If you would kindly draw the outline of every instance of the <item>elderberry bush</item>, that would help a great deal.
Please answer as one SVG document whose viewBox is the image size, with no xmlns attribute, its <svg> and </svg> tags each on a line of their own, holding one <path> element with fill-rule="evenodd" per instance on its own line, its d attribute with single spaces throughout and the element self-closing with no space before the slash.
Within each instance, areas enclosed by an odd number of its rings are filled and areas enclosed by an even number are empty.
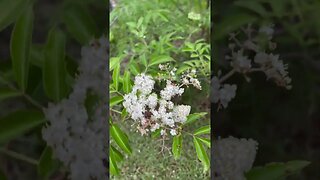
<svg viewBox="0 0 320 180">
<path fill-rule="evenodd" d="M 189 165 L 184 166 L 182 162 L 189 162 L 190 166 L 198 165 L 203 168 L 197 168 L 197 173 L 206 179 L 210 178 L 210 120 L 209 98 L 210 92 L 210 54 L 211 50 L 209 40 L 210 9 L 207 1 L 192 2 L 188 1 L 130 1 L 124 0 L 112 2 L 114 7 L 110 15 L 110 63 L 109 70 L 111 75 L 110 92 L 110 118 L 109 123 L 111 128 L 110 151 L 110 171 L 112 179 L 129 179 L 134 177 L 144 179 L 154 178 L 156 173 L 168 171 L 166 167 L 160 168 L 158 172 L 153 170 L 162 165 L 174 166 L 175 162 L 180 164 L 175 168 L 176 176 L 168 173 L 158 176 L 158 180 L 176 177 L 194 177 L 193 172 L 187 170 Z M 149 158 L 145 165 L 133 162 L 134 159 L 139 159 L 139 149 L 133 148 L 144 146 L 144 153 L 150 153 L 150 157 L 157 157 L 153 159 Z M 151 139 L 159 143 L 155 145 L 146 139 Z M 191 150 L 192 154 L 186 154 Z M 134 171 L 142 171 L 138 173 Z"/>
</svg>

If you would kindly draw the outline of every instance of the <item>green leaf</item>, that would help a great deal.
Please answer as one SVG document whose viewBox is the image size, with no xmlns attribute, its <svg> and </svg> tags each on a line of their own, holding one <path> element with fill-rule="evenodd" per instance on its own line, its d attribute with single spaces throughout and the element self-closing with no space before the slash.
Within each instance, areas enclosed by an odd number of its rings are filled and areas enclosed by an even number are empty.
<svg viewBox="0 0 320 180">
<path fill-rule="evenodd" d="M 178 73 L 178 75 L 182 73 L 191 68 L 190 66 L 184 65 L 180 67 L 179 67 L 176 72 L 177 75 Z"/>
<path fill-rule="evenodd" d="M 38 173 L 41 178 L 45 179 L 49 178 L 50 175 L 55 171 L 58 166 L 58 161 L 54 159 L 53 158 L 53 152 L 52 150 L 48 145 L 43 151 L 40 158 L 38 166 Z"/>
<path fill-rule="evenodd" d="M 151 137 L 154 138 L 160 137 L 161 133 L 161 129 L 159 129 L 155 130 L 155 131 L 151 133 Z"/>
<path fill-rule="evenodd" d="M 122 102 L 123 101 L 123 97 L 121 96 L 115 96 L 111 98 L 109 103 L 110 107 L 114 106 Z"/>
<path fill-rule="evenodd" d="M 185 124 L 190 124 L 203 117 L 208 113 L 206 112 L 199 112 L 201 113 L 197 113 L 191 114 L 187 116 L 187 121 L 183 124 L 187 125 Z"/>
<path fill-rule="evenodd" d="M 123 89 L 125 93 L 130 93 L 130 92 L 132 88 L 131 80 L 130 77 L 130 73 L 129 71 L 125 71 L 125 73 L 123 79 Z"/>
<path fill-rule="evenodd" d="M 127 153 L 130 154 L 132 153 L 131 147 L 130 147 L 128 138 L 127 137 L 123 131 L 115 124 L 112 124 L 110 128 L 110 130 L 111 136 L 122 150 Z"/>
<path fill-rule="evenodd" d="M 285 9 L 286 5 L 287 5 L 287 1 L 271 0 L 268 1 L 268 2 L 270 5 L 275 15 L 279 18 L 283 16 L 287 13 Z"/>
<path fill-rule="evenodd" d="M 149 65 L 150 66 L 156 65 L 160 64 L 174 61 L 174 59 L 169 56 L 163 55 L 159 56 L 158 56 L 152 59 Z"/>
<path fill-rule="evenodd" d="M 115 158 L 114 156 L 110 154 L 109 159 L 110 174 L 115 175 L 119 175 L 119 170 L 116 163 Z"/>
<path fill-rule="evenodd" d="M 258 14 L 263 17 L 265 17 L 267 14 L 267 12 L 260 2 L 253 0 L 239 0 L 233 3 L 235 4 L 235 5 L 249 10 Z"/>
<path fill-rule="evenodd" d="M 7 88 L 0 88 L 0 101 L 10 98 L 15 97 L 22 95 L 21 93 L 11 89 Z"/>
<path fill-rule="evenodd" d="M 175 136 L 174 137 L 173 139 L 172 150 L 175 160 L 179 159 L 181 155 L 182 143 L 182 135 L 180 134 Z"/>
<path fill-rule="evenodd" d="M 206 152 L 202 144 L 201 145 L 201 140 L 198 139 L 200 138 L 194 137 L 193 139 L 198 159 L 201 161 L 204 168 L 204 171 L 208 171 L 210 167 L 210 161 Z"/>
<path fill-rule="evenodd" d="M 21 15 L 16 22 L 14 28 L 12 32 L 10 44 L 10 52 L 12 61 L 12 65 L 16 81 L 22 91 L 25 91 L 27 87 L 28 82 L 29 66 L 29 62 L 30 52 L 32 40 L 32 35 L 34 16 L 32 6 L 30 5 Z"/>
<path fill-rule="evenodd" d="M 111 71 L 115 68 L 117 64 L 120 64 L 121 60 L 121 58 L 119 57 L 112 57 L 111 59 L 110 57 L 109 70 L 110 71 Z"/>
<path fill-rule="evenodd" d="M 97 29 L 98 29 L 93 17 L 91 16 L 86 7 L 82 6 L 78 3 L 70 3 L 65 7 L 63 15 L 63 19 L 68 31 L 70 34 L 72 36 L 80 43 L 84 45 L 89 43 L 89 41 L 93 39 L 97 33 Z"/>
<path fill-rule="evenodd" d="M 199 140 L 210 148 L 211 148 L 211 143 L 210 139 L 203 138 L 197 137 Z"/>
<path fill-rule="evenodd" d="M 30 63 L 40 68 L 42 68 L 44 63 L 45 58 L 44 55 L 44 47 L 41 45 L 34 45 L 34 43 L 31 47 L 30 56 Z"/>
<path fill-rule="evenodd" d="M 145 54 L 144 54 L 140 56 L 141 63 L 146 67 L 148 66 L 148 62 Z"/>
<path fill-rule="evenodd" d="M 113 83 L 115 90 L 117 90 L 118 92 L 119 88 L 119 83 L 120 69 L 120 64 L 117 64 L 114 69 L 113 71 L 112 80 L 113 78 Z"/>
<path fill-rule="evenodd" d="M 45 49 L 45 58 L 43 70 L 43 79 L 44 89 L 48 97 L 56 102 L 62 99 L 67 95 L 68 91 L 68 86 L 66 82 L 67 76 L 67 72 L 65 62 L 65 54 L 66 38 L 63 32 L 58 29 L 54 28 L 50 30 L 47 41 Z"/>
<path fill-rule="evenodd" d="M 253 168 L 248 172 L 245 175 L 248 180 L 269 180 L 286 178 L 288 176 L 298 172 L 302 170 L 302 169 L 310 164 L 310 162 L 306 161 L 301 161 L 298 160 L 294 161 L 290 161 L 286 163 L 270 163 L 263 167 L 257 167 Z"/>
<path fill-rule="evenodd" d="M 15 21 L 29 5 L 32 1 L 28 0 L 1 0 L 0 3 L 0 13 L 1 11 L 0 20 L 0 31 L 1 31 Z"/>
<path fill-rule="evenodd" d="M 241 12 L 237 12 L 235 8 L 235 10 L 229 10 L 234 12 L 226 17 L 221 23 L 217 24 L 216 25 L 216 29 L 214 37 L 213 35 L 214 40 L 219 40 L 227 35 L 232 32 L 235 31 L 240 28 L 240 27 L 256 21 L 257 17 L 255 17 L 247 13 Z"/>
<path fill-rule="evenodd" d="M 114 146 L 111 145 L 110 152 L 111 156 L 114 156 L 116 161 L 119 162 L 123 160 L 124 158 L 124 157 L 121 153 L 121 152 L 117 150 Z"/>
<path fill-rule="evenodd" d="M 211 130 L 211 129 L 210 125 L 205 125 L 207 126 L 204 126 L 198 129 L 194 132 L 194 135 L 209 134 Z"/>
<path fill-rule="evenodd" d="M 5 173 L 0 169 L 0 180 L 7 180 Z"/>
<path fill-rule="evenodd" d="M 36 127 L 45 122 L 45 118 L 42 112 L 33 110 L 18 110 L 18 111 L 11 113 L 6 116 L 2 118 L 0 118 L 0 143 L 9 141 L 10 140 L 25 133 L 26 132 Z"/>
<path fill-rule="evenodd" d="M 129 66 L 131 73 L 136 76 L 136 75 L 140 74 L 140 69 L 137 63 L 133 61 L 132 61 Z"/>
<path fill-rule="evenodd" d="M 125 108 L 124 108 L 121 113 L 121 119 L 123 120 L 127 117 L 128 113 Z"/>
<path fill-rule="evenodd" d="M 139 28 L 142 24 L 144 19 L 145 18 L 141 17 L 138 19 L 137 28 Z"/>
</svg>

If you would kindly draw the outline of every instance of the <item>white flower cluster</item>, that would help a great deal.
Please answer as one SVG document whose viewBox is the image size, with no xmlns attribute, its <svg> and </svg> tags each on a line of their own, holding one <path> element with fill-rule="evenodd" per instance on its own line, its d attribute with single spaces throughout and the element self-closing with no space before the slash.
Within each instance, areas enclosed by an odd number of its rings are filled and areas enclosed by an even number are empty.
<svg viewBox="0 0 320 180">
<path fill-rule="evenodd" d="M 259 39 L 254 39 L 251 34 L 253 31 L 250 26 L 243 32 L 248 36 L 248 40 L 246 40 L 242 45 L 236 37 L 234 33 L 230 38 L 236 42 L 228 46 L 232 49 L 232 56 L 227 56 L 227 59 L 231 59 L 231 66 L 238 72 L 243 73 L 247 73 L 256 71 L 260 71 L 264 72 L 268 79 L 274 80 L 277 85 L 290 89 L 292 88 L 291 84 L 291 79 L 288 75 L 287 71 L 288 67 L 282 60 L 279 60 L 279 55 L 274 55 L 271 53 L 267 54 L 265 48 L 262 47 L 263 45 L 259 43 Z M 269 49 L 274 50 L 275 48 L 275 43 L 271 42 L 274 30 L 273 31 L 272 26 L 264 26 L 259 29 L 258 33 L 267 36 L 268 41 Z M 244 51 L 253 51 L 255 54 L 253 61 L 256 64 L 253 64 L 251 59 L 248 56 L 244 55 Z M 235 52 L 236 45 L 241 49 Z"/>
<path fill-rule="evenodd" d="M 212 79 L 211 86 L 212 94 L 211 98 L 213 103 L 217 103 L 225 108 L 227 107 L 229 102 L 236 96 L 237 85 L 222 84 L 235 73 L 239 73 L 243 74 L 247 81 L 251 81 L 247 74 L 255 72 L 263 72 L 266 76 L 268 80 L 272 80 L 279 86 L 284 87 L 288 90 L 292 88 L 291 79 L 288 75 L 288 65 L 283 63 L 283 61 L 279 59 L 279 55 L 275 55 L 271 53 L 266 53 L 265 45 L 267 43 L 258 38 L 266 37 L 269 49 L 272 50 L 275 48 L 275 43 L 271 42 L 274 30 L 273 31 L 272 26 L 267 26 L 261 27 L 255 36 L 252 34 L 254 31 L 249 24 L 248 29 L 243 29 L 243 31 L 248 38 L 243 43 L 236 37 L 237 33 L 231 33 L 230 38 L 233 42 L 228 46 L 231 50 L 231 56 L 226 56 L 226 59 L 230 60 L 230 64 L 232 68 L 230 72 L 221 77 L 220 71 L 216 77 L 215 75 Z"/>
<path fill-rule="evenodd" d="M 227 108 L 229 102 L 235 97 L 236 93 L 237 86 L 235 85 L 225 84 L 221 85 L 218 78 L 217 77 L 213 77 L 211 82 L 212 84 L 211 88 L 212 94 L 211 96 L 214 103 L 219 103 L 225 108 Z"/>
<path fill-rule="evenodd" d="M 155 82 L 151 76 L 144 74 L 140 74 L 135 77 L 134 85 L 132 91 L 124 96 L 124 100 L 123 105 L 126 110 L 129 114 L 132 119 L 138 122 L 138 129 L 142 135 L 161 129 L 161 135 L 165 135 L 168 128 L 172 136 L 178 135 L 177 124 L 179 123 L 183 123 L 186 121 L 192 107 L 188 105 L 176 105 L 170 100 L 176 96 L 181 96 L 184 92 L 184 88 L 180 87 L 184 84 L 180 85 L 176 84 L 169 80 L 166 81 L 166 87 L 160 91 L 160 97 L 155 93 L 151 91 L 153 91 Z"/>
<path fill-rule="evenodd" d="M 189 69 L 183 73 L 180 79 L 180 81 L 183 83 L 180 85 L 184 85 L 188 87 L 190 85 L 191 85 L 200 90 L 202 89 L 200 81 L 197 78 L 197 73 L 196 69 Z M 169 79 L 172 80 L 176 80 L 177 77 L 176 74 L 177 69 L 176 68 L 172 68 L 170 71 L 170 64 L 168 63 L 166 64 L 159 64 L 159 68 L 160 70 L 165 72 L 165 74 L 169 72 Z M 158 78 L 161 80 L 161 77 Z M 160 76 L 161 76 L 160 72 L 159 75 Z"/>
<path fill-rule="evenodd" d="M 246 180 L 244 173 L 251 169 L 255 158 L 258 143 L 252 139 L 246 140 L 248 139 L 239 139 L 232 137 L 221 139 L 213 142 L 213 157 L 214 155 L 213 162 L 213 169 L 214 173 L 213 175 L 213 179 L 220 180 L 232 179 L 233 180 Z"/>
<path fill-rule="evenodd" d="M 288 77 L 288 73 L 287 71 L 288 67 L 285 63 L 284 65 L 282 60 L 279 60 L 279 55 L 268 54 L 264 52 L 259 52 L 255 55 L 254 60 L 254 62 L 260 65 L 261 68 L 264 73 L 266 74 L 267 78 L 268 79 L 272 79 L 280 86 L 288 88 L 286 89 L 291 89 L 292 87 L 292 85 L 290 85 L 291 81 L 291 79 L 292 78 Z"/>
<path fill-rule="evenodd" d="M 101 38 L 92 42 L 91 46 L 82 48 L 81 52 L 82 58 L 79 69 L 79 74 L 75 82 L 72 93 L 68 97 L 57 104 L 49 104 L 48 108 L 44 110 L 46 118 L 50 123 L 42 130 L 43 138 L 53 150 L 55 157 L 62 161 L 66 167 L 70 167 L 70 178 L 73 180 L 87 180 L 92 179 L 103 180 L 107 179 L 107 171 L 104 162 L 107 158 L 108 140 L 106 134 L 108 134 L 108 125 L 106 109 L 107 105 L 106 92 L 107 86 L 106 79 L 108 79 L 106 66 L 107 62 L 107 38 Z M 101 101 L 97 101 L 97 104 L 92 108 L 96 110 L 90 116 L 85 106 L 86 97 L 89 92 L 101 97 Z"/>
</svg>

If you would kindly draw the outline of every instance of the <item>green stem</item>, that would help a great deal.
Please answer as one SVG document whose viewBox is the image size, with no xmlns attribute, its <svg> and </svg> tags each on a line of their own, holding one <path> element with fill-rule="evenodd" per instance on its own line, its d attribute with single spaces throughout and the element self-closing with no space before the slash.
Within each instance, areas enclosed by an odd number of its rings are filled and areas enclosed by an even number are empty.
<svg viewBox="0 0 320 180">
<path fill-rule="evenodd" d="M 121 114 L 123 113 L 119 111 L 114 109 L 110 108 L 110 110 L 117 113 Z"/>
<path fill-rule="evenodd" d="M 34 159 L 31 158 L 19 153 L 13 151 L 7 150 L 9 149 L 0 148 L 0 153 L 2 153 L 6 155 L 22 161 L 35 165 L 38 165 L 38 161 Z"/>
<path fill-rule="evenodd" d="M 43 110 L 44 107 L 39 103 L 36 101 L 30 96 L 26 94 L 21 90 L 15 87 L 3 77 L 2 76 L 1 74 L 0 76 L 0 81 L 1 81 L 7 85 L 7 86 L 13 90 L 18 92 L 27 100 L 33 105 L 38 108 L 38 109 Z"/>
</svg>

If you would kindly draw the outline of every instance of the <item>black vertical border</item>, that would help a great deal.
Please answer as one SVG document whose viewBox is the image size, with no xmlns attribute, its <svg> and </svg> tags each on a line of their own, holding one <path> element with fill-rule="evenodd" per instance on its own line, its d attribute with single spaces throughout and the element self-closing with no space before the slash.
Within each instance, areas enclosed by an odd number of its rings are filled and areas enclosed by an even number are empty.
<svg viewBox="0 0 320 180">
<path fill-rule="evenodd" d="M 210 128 L 211 126 L 210 137 L 211 144 L 210 153 L 210 179 L 214 179 L 214 171 L 213 167 L 214 157 L 213 148 L 214 150 L 213 143 L 213 138 L 214 140 L 213 131 L 214 111 L 212 107 L 213 107 L 212 100 L 211 102 L 212 97 L 211 88 L 210 89 L 210 93 L 209 97 L 210 105 Z M 210 8 L 210 48 L 211 52 L 210 53 L 211 61 L 210 66 L 211 64 L 210 70 L 211 68 L 211 78 L 212 80 L 213 74 L 213 63 L 214 55 L 213 51 L 215 51 L 211 48 L 213 48 L 213 33 L 214 35 L 213 29 L 214 25 L 213 20 L 213 0 L 208 0 Z M 211 83 L 210 85 L 210 87 L 212 87 Z M 211 80 L 209 81 L 211 82 Z"/>
<path fill-rule="evenodd" d="M 109 161 L 109 146 L 110 141 L 109 128 L 109 107 L 109 103 L 110 97 L 109 88 L 110 78 L 106 79 L 106 86 L 107 102 L 106 106 L 107 110 L 107 115 L 106 120 L 108 125 L 107 130 L 107 138 L 106 138 L 108 142 L 107 151 L 107 157 L 108 159 L 104 162 L 106 162 L 107 172 L 107 176 L 109 180 L 110 178 Z M 107 77 L 110 77 L 109 67 L 109 63 L 110 55 L 109 57 L 110 49 L 109 33 L 110 31 L 110 15 L 111 9 L 110 2 L 109 0 L 107 4 L 107 1 L 105 0 L 107 11 L 107 22 L 106 20 L 107 26 L 106 30 L 107 44 L 107 60 L 106 65 Z"/>
</svg>

